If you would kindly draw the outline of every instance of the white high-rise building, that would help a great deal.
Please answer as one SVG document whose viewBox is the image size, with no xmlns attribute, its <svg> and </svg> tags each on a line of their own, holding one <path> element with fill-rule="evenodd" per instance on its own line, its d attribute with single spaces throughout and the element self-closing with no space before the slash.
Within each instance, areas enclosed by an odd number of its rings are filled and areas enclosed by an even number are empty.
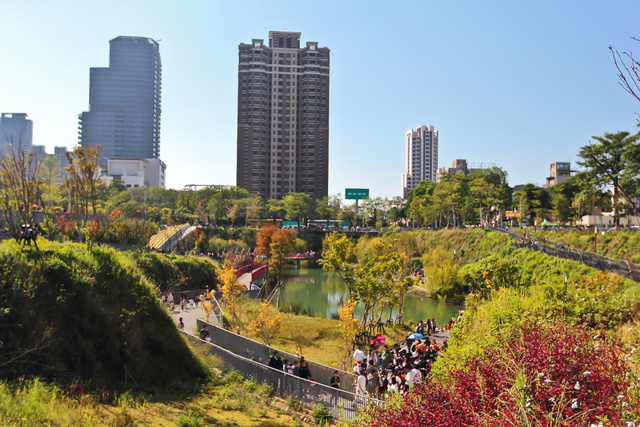
<svg viewBox="0 0 640 427">
<path fill-rule="evenodd" d="M 27 113 L 2 113 L 0 120 L 0 149 L 4 154 L 10 146 L 14 148 L 18 147 L 25 152 L 30 152 L 32 147 L 32 138 L 33 124 L 32 120 L 27 119 Z"/>
<path fill-rule="evenodd" d="M 422 181 L 429 180 L 435 183 L 438 163 L 438 131 L 434 129 L 434 126 L 426 126 L 422 125 L 415 130 L 410 130 L 406 132 L 406 172 L 402 174 L 402 197 L 406 198 L 409 192 L 416 187 Z"/>
</svg>

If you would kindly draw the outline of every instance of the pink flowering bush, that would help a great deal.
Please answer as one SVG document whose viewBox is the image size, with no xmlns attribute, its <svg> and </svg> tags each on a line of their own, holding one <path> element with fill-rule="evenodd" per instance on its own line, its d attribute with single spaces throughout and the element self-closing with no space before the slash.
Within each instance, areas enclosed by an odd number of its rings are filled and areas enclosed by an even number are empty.
<svg viewBox="0 0 640 427">
<path fill-rule="evenodd" d="M 528 322 L 500 337 L 499 344 L 470 355 L 465 364 L 454 364 L 447 374 L 432 377 L 397 402 L 368 410 L 363 416 L 360 425 L 401 427 L 408 426 L 573 426 L 626 425 L 639 419 L 639 395 L 632 376 L 627 375 L 634 370 L 619 341 L 603 333 L 593 331 L 585 326 L 556 322 L 552 323 Z"/>
</svg>

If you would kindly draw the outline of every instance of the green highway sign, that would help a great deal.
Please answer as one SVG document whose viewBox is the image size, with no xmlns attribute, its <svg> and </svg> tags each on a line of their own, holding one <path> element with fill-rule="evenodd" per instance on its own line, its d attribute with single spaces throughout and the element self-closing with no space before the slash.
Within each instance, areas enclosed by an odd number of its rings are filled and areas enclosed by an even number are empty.
<svg viewBox="0 0 640 427">
<path fill-rule="evenodd" d="M 365 199 L 369 197 L 369 189 L 358 189 L 348 188 L 346 189 L 345 190 L 345 199 Z"/>
</svg>

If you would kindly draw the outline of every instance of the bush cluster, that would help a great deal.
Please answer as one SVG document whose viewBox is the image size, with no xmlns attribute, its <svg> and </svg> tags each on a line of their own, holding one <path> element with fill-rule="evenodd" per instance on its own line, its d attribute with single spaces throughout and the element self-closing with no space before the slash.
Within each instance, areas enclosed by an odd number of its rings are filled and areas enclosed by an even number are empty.
<svg viewBox="0 0 640 427">
<path fill-rule="evenodd" d="M 628 374 L 632 366 L 621 356 L 622 350 L 620 342 L 601 333 L 597 333 L 584 326 L 560 322 L 529 322 L 515 333 L 502 336 L 500 344 L 486 348 L 484 353 L 468 357 L 465 365 L 455 366 L 444 375 L 430 377 L 426 383 L 417 387 L 398 402 L 387 407 L 373 407 L 367 411 L 360 425 L 397 427 L 481 425 L 494 426 L 531 425 L 560 425 L 581 426 L 605 424 L 618 425 L 637 420 L 640 393 L 630 385 Z"/>
</svg>

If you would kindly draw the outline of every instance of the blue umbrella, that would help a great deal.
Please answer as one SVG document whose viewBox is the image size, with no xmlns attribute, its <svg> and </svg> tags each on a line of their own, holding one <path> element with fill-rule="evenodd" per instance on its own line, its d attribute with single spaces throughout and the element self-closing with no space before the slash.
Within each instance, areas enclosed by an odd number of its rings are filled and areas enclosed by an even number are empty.
<svg viewBox="0 0 640 427">
<path fill-rule="evenodd" d="M 407 338 L 412 339 L 422 339 L 426 337 L 422 334 L 418 333 L 413 333 Z"/>
</svg>

